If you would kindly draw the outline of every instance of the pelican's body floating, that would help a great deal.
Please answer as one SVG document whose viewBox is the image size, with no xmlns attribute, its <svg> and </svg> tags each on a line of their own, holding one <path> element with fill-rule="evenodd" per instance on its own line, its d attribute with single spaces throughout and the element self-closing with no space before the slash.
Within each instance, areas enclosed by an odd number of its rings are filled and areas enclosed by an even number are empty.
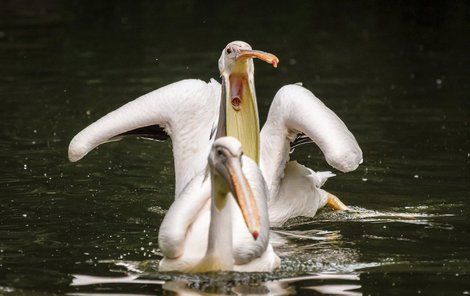
<svg viewBox="0 0 470 296">
<path fill-rule="evenodd" d="M 337 209 L 347 209 L 336 197 L 319 188 L 333 174 L 329 172 L 317 173 L 295 162 L 288 162 L 291 148 L 306 142 L 313 142 L 318 145 L 330 165 L 343 172 L 353 171 L 362 161 L 362 152 L 354 137 L 339 118 L 308 90 L 299 85 L 287 85 L 280 89 L 275 96 L 265 124 L 260 132 L 254 81 L 254 68 L 252 58 L 259 58 L 277 67 L 278 59 L 273 55 L 253 50 L 243 41 L 230 42 L 223 51 L 219 63 L 222 80 L 222 85 L 213 79 L 208 83 L 198 80 L 185 80 L 168 85 L 143 96 L 108 114 L 83 130 L 72 139 L 69 148 L 69 159 L 76 162 L 98 145 L 129 134 L 160 139 L 166 134 L 171 137 L 175 167 L 175 200 L 165 217 L 160 229 L 159 244 L 165 257 L 161 264 L 161 270 L 199 271 L 219 270 L 270 271 L 280 264 L 269 243 L 267 220 L 272 225 L 281 225 L 290 218 L 298 216 L 314 216 L 318 208 L 328 204 Z M 222 209 L 232 218 L 217 221 L 228 226 L 232 222 L 232 252 L 227 247 L 224 254 L 233 259 L 232 265 L 215 263 L 208 259 L 212 253 L 221 258 L 223 251 L 209 252 L 214 243 L 223 232 L 213 232 L 209 222 L 219 218 L 213 215 L 218 211 L 211 205 L 211 194 L 217 186 L 208 175 L 215 175 L 207 160 L 215 139 L 230 135 L 240 141 L 245 155 L 243 159 L 243 172 L 254 195 L 261 219 L 259 238 L 249 229 L 249 217 L 240 215 L 246 210 L 245 205 L 234 206 L 234 199 L 227 198 L 227 207 Z M 267 203 L 270 218 L 264 211 Z"/>
<path fill-rule="evenodd" d="M 271 271 L 279 266 L 280 261 L 269 242 L 269 222 L 267 206 L 267 189 L 261 173 L 255 162 L 247 156 L 242 156 L 241 144 L 236 139 L 229 137 L 222 137 L 215 141 L 209 156 L 210 177 L 197 178 L 183 191 L 181 196 L 171 206 L 160 228 L 159 237 L 160 247 L 165 257 L 160 264 L 160 271 L 169 271 L 174 270 L 192 272 L 201 272 L 215 270 L 258 271 Z M 227 194 L 230 188 L 237 202 Z"/>
</svg>

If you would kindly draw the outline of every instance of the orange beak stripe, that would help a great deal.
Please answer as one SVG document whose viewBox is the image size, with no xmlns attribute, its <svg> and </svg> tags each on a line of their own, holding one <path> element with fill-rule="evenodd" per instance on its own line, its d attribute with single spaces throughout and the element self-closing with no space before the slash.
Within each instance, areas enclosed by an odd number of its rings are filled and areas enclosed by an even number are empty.
<svg viewBox="0 0 470 296">
<path fill-rule="evenodd" d="M 279 62 L 279 60 L 275 55 L 261 51 L 255 50 L 240 50 L 240 52 L 237 56 L 237 60 L 242 59 L 253 58 L 257 58 L 266 62 L 273 65 L 276 69 Z"/>
</svg>

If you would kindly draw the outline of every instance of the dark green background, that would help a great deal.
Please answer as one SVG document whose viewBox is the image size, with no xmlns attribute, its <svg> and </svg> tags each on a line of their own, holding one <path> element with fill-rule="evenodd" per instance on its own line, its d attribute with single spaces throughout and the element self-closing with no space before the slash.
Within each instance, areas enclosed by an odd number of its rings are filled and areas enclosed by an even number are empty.
<svg viewBox="0 0 470 296">
<path fill-rule="evenodd" d="M 281 60 L 278 70 L 256 62 L 256 83 L 262 123 L 276 90 L 286 83 L 302 82 L 342 118 L 356 137 L 364 153 L 364 163 L 356 172 L 339 175 L 326 183 L 326 188 L 357 209 L 359 213 L 337 214 L 325 210 L 314 219 L 294 221 L 279 230 L 286 242 L 278 251 L 283 260 L 282 270 L 272 275 L 221 275 L 184 277 L 195 290 L 216 291 L 228 282 L 241 288 L 252 282 L 252 289 L 263 292 L 263 280 L 312 275 L 289 285 L 286 292 L 302 294 L 319 294 L 325 287 L 367 295 L 389 294 L 458 295 L 470 292 L 470 256 L 469 187 L 470 5 L 465 1 L 355 1 L 245 2 L 175 1 L 171 3 L 148 1 L 2 1 L 0 8 L 0 294 L 107 293 L 160 294 L 163 288 L 157 284 L 114 284 L 71 287 L 72 275 L 121 276 L 129 272 L 122 263 L 145 270 L 145 278 L 175 280 L 181 276 L 159 274 L 153 266 L 160 257 L 157 247 L 158 226 L 173 198 L 173 167 L 170 144 L 131 139 L 104 145 L 77 164 L 67 162 L 67 146 L 71 138 L 85 126 L 124 103 L 158 87 L 184 78 L 218 78 L 217 60 L 223 47 L 230 41 L 240 39 L 248 42 L 255 48 L 275 53 Z M 292 157 L 315 170 L 330 170 L 316 146 L 303 146 Z M 293 238 L 294 233 L 310 238 Z"/>
</svg>

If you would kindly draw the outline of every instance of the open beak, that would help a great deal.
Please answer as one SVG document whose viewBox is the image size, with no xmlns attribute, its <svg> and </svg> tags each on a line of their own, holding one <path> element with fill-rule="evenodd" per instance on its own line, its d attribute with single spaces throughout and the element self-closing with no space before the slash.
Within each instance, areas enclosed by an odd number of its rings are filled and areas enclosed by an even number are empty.
<svg viewBox="0 0 470 296">
<path fill-rule="evenodd" d="M 226 130 L 225 135 L 235 137 L 241 142 L 245 154 L 259 164 L 259 137 L 260 131 L 258 109 L 255 90 L 253 71 L 249 71 L 246 61 L 253 58 L 258 58 L 277 67 L 279 60 L 275 55 L 261 51 L 256 50 L 240 49 L 236 57 L 236 61 L 240 63 L 241 71 L 237 71 L 223 75 L 222 88 L 222 94 L 225 99 L 226 108 L 224 113 L 225 119 L 225 125 L 219 125 Z"/>
<path fill-rule="evenodd" d="M 240 51 L 237 55 L 236 59 L 238 60 L 242 60 L 250 58 L 257 58 L 266 62 L 273 65 L 276 69 L 279 62 L 279 60 L 275 55 L 261 51 L 257 50 L 240 50 Z"/>
<path fill-rule="evenodd" d="M 227 181 L 232 192 L 241 210 L 244 219 L 250 233 L 251 233 L 255 240 L 258 238 L 260 230 L 260 214 L 251 188 L 243 172 L 240 159 L 235 157 L 229 157 L 226 162 L 225 165 L 228 172 Z"/>
</svg>

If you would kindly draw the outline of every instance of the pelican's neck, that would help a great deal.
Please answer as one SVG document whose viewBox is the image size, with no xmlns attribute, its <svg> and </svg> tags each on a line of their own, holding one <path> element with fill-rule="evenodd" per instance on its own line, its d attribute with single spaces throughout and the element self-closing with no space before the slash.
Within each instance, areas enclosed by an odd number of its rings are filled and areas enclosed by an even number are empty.
<svg viewBox="0 0 470 296">
<path fill-rule="evenodd" d="M 248 70 L 222 75 L 224 81 L 222 86 L 223 90 L 222 93 L 225 97 L 226 107 L 226 135 L 237 138 L 241 143 L 243 148 L 244 154 L 259 163 L 259 149 L 260 135 L 259 119 L 254 82 L 254 74 L 253 70 Z"/>
<path fill-rule="evenodd" d="M 206 265 L 204 269 L 211 270 L 233 270 L 232 235 L 232 218 L 228 190 L 224 180 L 218 175 L 213 175 L 212 178 L 213 183 L 212 188 L 211 215 L 208 240 L 208 246 L 205 258 L 203 261 Z"/>
<path fill-rule="evenodd" d="M 260 168 L 262 172 L 268 188 L 270 200 L 275 197 L 279 196 L 279 192 L 281 181 L 284 175 L 285 164 L 289 161 L 289 153 L 290 147 L 289 142 L 285 140 L 291 136 L 284 126 L 284 123 L 279 122 L 277 118 L 273 118 L 268 115 L 267 120 L 261 132 L 261 153 Z"/>
</svg>

